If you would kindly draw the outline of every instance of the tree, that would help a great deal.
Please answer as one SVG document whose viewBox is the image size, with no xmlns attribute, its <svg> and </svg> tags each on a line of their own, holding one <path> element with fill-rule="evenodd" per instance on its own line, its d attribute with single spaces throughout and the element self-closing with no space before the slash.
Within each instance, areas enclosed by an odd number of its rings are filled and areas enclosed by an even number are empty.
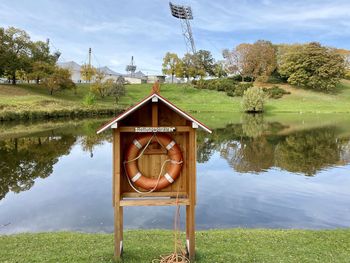
<svg viewBox="0 0 350 263">
<path fill-rule="evenodd" d="M 232 51 L 227 50 L 227 49 L 223 51 L 223 57 L 225 58 L 226 64 L 226 69 L 228 73 L 233 74 L 238 74 L 242 76 L 242 80 L 243 80 L 249 75 L 250 75 L 252 70 L 250 69 L 248 61 L 248 55 L 251 49 L 252 44 L 243 43 L 239 45 Z"/>
<path fill-rule="evenodd" d="M 48 42 L 38 41 L 31 43 L 31 66 L 29 76 L 31 79 L 35 80 L 38 85 L 40 81 L 40 80 L 44 78 L 53 73 L 54 69 L 54 65 L 55 66 L 57 61 L 60 56 L 60 52 L 58 52 L 58 51 L 53 54 L 50 53 L 50 50 Z"/>
<path fill-rule="evenodd" d="M 96 74 L 97 71 L 96 70 L 92 65 L 87 64 L 83 64 L 81 67 L 80 74 L 81 72 L 81 78 L 85 81 L 90 83 L 92 79 Z"/>
<path fill-rule="evenodd" d="M 57 66 L 56 65 L 53 72 L 51 75 L 44 79 L 43 84 L 43 86 L 49 89 L 50 95 L 53 95 L 54 92 L 59 91 L 65 89 L 75 89 L 76 87 L 75 83 L 71 80 L 71 74 L 69 70 L 68 69 L 64 69 Z"/>
<path fill-rule="evenodd" d="M 259 40 L 253 44 L 251 52 L 249 53 L 248 62 L 252 67 L 252 77 L 259 81 L 266 82 L 276 68 L 277 66 L 276 51 L 274 47 L 270 41 Z"/>
<path fill-rule="evenodd" d="M 280 74 L 286 77 L 289 83 L 296 86 L 308 88 L 325 91 L 331 91 L 335 89 L 337 84 L 344 75 L 345 69 L 345 62 L 343 57 L 337 53 L 334 49 L 322 46 L 319 43 L 313 42 L 311 43 L 299 46 L 299 48 L 291 49 L 282 56 L 279 69 Z"/>
<path fill-rule="evenodd" d="M 186 78 L 188 82 L 190 78 L 191 77 L 195 77 L 195 71 L 196 71 L 194 66 L 193 55 L 188 53 L 186 54 L 185 54 L 181 61 L 181 62 L 178 67 L 176 72 L 176 76 L 182 78 Z"/>
<path fill-rule="evenodd" d="M 97 70 L 96 73 L 95 81 L 91 86 L 90 90 L 95 94 L 98 94 L 103 98 L 108 95 L 109 89 L 111 86 L 113 82 L 113 80 L 111 79 L 107 79 L 104 83 L 103 80 L 105 78 L 105 74 L 103 71 Z"/>
<path fill-rule="evenodd" d="M 3 76 L 5 70 L 4 70 L 6 58 L 5 40 L 5 29 L 0 27 L 0 76 Z"/>
<path fill-rule="evenodd" d="M 109 91 L 109 95 L 114 97 L 117 104 L 121 96 L 125 95 L 125 79 L 121 76 L 115 81 L 117 82 L 113 83 Z"/>
<path fill-rule="evenodd" d="M 24 31 L 10 26 L 7 30 L 2 29 L 0 32 L 1 48 L 1 53 L 0 57 L 2 62 L 0 64 L 1 68 L 0 72 L 9 76 L 12 80 L 12 84 L 16 84 L 16 73 L 20 70 L 28 71 L 28 67 L 30 66 L 30 53 L 31 55 L 30 46 L 31 42 L 28 34 Z"/>
<path fill-rule="evenodd" d="M 163 74 L 170 75 L 171 75 L 171 83 L 173 83 L 173 81 L 174 77 L 179 70 L 181 66 L 181 61 L 177 54 L 173 53 L 167 52 L 164 58 L 163 59 L 162 70 Z"/>
<path fill-rule="evenodd" d="M 215 63 L 214 68 L 214 76 L 219 78 L 226 77 L 227 75 L 227 73 L 225 69 L 224 62 L 222 61 L 218 61 L 220 62 Z"/>
<path fill-rule="evenodd" d="M 243 81 L 246 77 L 250 77 L 259 81 L 263 81 L 264 82 L 268 80 L 268 78 L 277 67 L 276 51 L 274 47 L 271 42 L 263 40 L 259 40 L 253 44 L 243 43 L 239 45 L 232 51 L 224 50 L 223 55 L 226 61 L 226 68 L 229 73 L 234 74 L 240 74 Z"/>
<path fill-rule="evenodd" d="M 200 76 L 202 77 L 206 75 L 207 74 L 210 76 L 214 76 L 215 74 L 214 69 L 215 71 L 215 62 L 210 51 L 204 50 L 200 50 L 196 52 L 194 56 L 194 64 L 196 69 L 196 73 Z"/>
<path fill-rule="evenodd" d="M 34 61 L 32 65 L 32 71 L 29 75 L 29 79 L 35 80 L 37 84 L 39 84 L 41 80 L 48 77 L 55 72 L 55 65 L 47 62 L 41 61 Z"/>
</svg>

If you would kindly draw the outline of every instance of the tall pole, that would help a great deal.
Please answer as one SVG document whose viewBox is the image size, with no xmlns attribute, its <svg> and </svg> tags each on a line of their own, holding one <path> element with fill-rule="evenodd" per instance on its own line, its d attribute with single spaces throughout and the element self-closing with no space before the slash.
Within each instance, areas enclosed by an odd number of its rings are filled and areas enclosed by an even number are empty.
<svg viewBox="0 0 350 263">
<path fill-rule="evenodd" d="M 91 48 L 89 48 L 89 67 L 91 67 Z"/>
<path fill-rule="evenodd" d="M 170 1 L 169 3 L 172 16 L 180 20 L 181 22 L 182 31 L 184 38 L 186 46 L 187 52 L 195 54 L 196 50 L 193 36 L 191 27 L 190 20 L 193 20 L 193 16 L 191 7 L 190 6 L 178 5 L 172 4 Z"/>
</svg>

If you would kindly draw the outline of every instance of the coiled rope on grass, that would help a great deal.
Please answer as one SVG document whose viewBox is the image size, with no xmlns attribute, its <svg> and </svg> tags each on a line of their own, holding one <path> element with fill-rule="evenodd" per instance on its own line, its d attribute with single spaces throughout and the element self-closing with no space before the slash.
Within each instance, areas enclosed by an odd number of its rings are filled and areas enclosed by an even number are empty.
<svg viewBox="0 0 350 263">
<path fill-rule="evenodd" d="M 190 261 L 186 256 L 186 249 L 183 247 L 180 236 L 180 216 L 179 195 L 179 184 L 177 188 L 176 203 L 176 211 L 174 217 L 174 251 L 172 254 L 166 255 L 161 255 L 159 259 L 156 259 L 152 260 L 152 263 L 190 263 Z"/>
</svg>

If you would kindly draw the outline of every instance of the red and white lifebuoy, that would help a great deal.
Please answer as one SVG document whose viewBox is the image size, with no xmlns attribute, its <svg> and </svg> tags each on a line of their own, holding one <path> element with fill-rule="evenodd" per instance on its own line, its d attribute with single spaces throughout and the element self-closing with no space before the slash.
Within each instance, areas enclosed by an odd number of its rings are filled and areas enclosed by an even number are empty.
<svg viewBox="0 0 350 263">
<path fill-rule="evenodd" d="M 124 163 L 127 176 L 129 177 L 133 184 L 146 190 L 160 190 L 167 187 L 171 184 L 177 179 L 180 174 L 183 161 L 182 153 L 180 147 L 176 143 L 169 135 L 165 134 L 160 134 L 154 135 L 149 133 L 145 133 L 136 137 L 129 146 L 126 152 L 126 157 Z M 151 139 L 151 142 L 157 142 L 166 148 L 169 160 L 169 164 L 167 165 L 167 169 L 165 174 L 159 178 L 149 178 L 141 174 L 138 168 L 137 159 L 141 151 Z"/>
</svg>

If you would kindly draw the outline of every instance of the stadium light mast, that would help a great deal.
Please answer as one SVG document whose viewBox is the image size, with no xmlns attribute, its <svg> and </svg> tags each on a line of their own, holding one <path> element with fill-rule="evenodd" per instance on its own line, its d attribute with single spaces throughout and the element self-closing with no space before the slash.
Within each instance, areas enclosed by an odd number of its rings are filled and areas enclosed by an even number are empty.
<svg viewBox="0 0 350 263">
<path fill-rule="evenodd" d="M 193 20 L 193 16 L 191 6 L 187 6 L 172 4 L 170 1 L 169 4 L 172 16 L 178 19 L 180 19 L 181 23 L 182 31 L 185 41 L 187 52 L 195 54 L 196 50 L 194 40 L 190 23 L 190 20 Z"/>
</svg>

